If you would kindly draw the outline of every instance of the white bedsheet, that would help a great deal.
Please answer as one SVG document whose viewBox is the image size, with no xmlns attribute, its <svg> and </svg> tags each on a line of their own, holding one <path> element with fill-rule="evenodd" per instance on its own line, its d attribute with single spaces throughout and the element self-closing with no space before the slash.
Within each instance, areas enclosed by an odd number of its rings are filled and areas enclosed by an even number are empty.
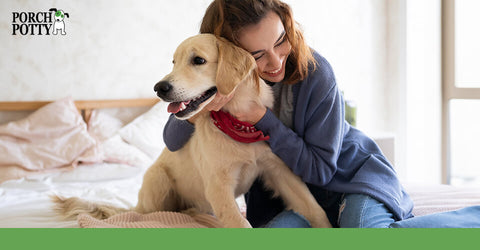
<svg viewBox="0 0 480 250">
<path fill-rule="evenodd" d="M 77 221 L 73 219 L 66 220 L 59 217 L 52 209 L 53 204 L 49 197 L 52 193 L 67 197 L 75 196 L 94 201 L 108 202 L 115 205 L 127 208 L 135 206 L 137 202 L 137 195 L 141 185 L 145 169 L 121 164 L 110 164 L 105 163 L 77 167 L 76 169 L 65 172 L 30 177 L 3 182 L 0 186 L 0 228 L 55 228 L 78 227 Z"/>
<path fill-rule="evenodd" d="M 15 180 L 6 181 L 0 185 L 0 228 L 75 228 L 80 227 L 75 219 L 65 219 L 58 216 L 52 208 L 53 204 L 49 197 L 52 193 L 67 197 L 80 197 L 91 201 L 106 202 L 124 208 L 134 207 L 137 202 L 137 195 L 142 183 L 144 173 L 146 168 L 133 167 L 128 165 L 103 163 L 83 166 L 64 172 L 55 173 L 33 176 Z M 462 188 L 443 185 L 429 185 L 407 184 L 407 190 L 415 203 L 414 214 L 418 216 L 438 212 L 448 211 L 474 205 L 480 205 L 480 188 Z M 245 211 L 245 203 L 241 196 L 237 201 L 243 213 Z"/>
</svg>

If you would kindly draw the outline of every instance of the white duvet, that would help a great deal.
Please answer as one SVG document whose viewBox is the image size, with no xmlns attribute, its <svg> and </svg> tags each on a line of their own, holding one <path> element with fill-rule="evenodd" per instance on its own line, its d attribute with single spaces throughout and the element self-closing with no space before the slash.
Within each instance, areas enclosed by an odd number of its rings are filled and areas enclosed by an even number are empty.
<svg viewBox="0 0 480 250">
<path fill-rule="evenodd" d="M 136 206 L 138 190 L 140 189 L 144 172 L 145 169 L 121 164 L 110 164 L 104 163 L 85 166 L 80 166 L 71 171 L 24 178 L 5 182 L 0 185 L 0 228 L 55 228 L 78 227 L 76 219 L 64 219 L 59 217 L 52 208 L 53 204 L 49 197 L 52 193 L 68 197 L 72 196 L 81 197 L 89 200 L 106 202 L 126 208 Z"/>
<path fill-rule="evenodd" d="M 58 217 L 52 208 L 53 204 L 48 196 L 55 194 L 68 197 L 75 196 L 94 201 L 108 202 L 125 208 L 135 206 L 138 192 L 141 186 L 144 172 L 164 148 L 162 133 L 164 124 L 168 118 L 165 103 L 160 102 L 127 124 L 117 118 L 102 112 L 93 112 L 88 124 L 85 124 L 76 109 L 72 98 L 68 97 L 46 105 L 23 119 L 0 125 L 0 227 L 20 227 L 24 228 L 39 227 L 78 227 L 76 219 L 66 220 Z"/>
</svg>

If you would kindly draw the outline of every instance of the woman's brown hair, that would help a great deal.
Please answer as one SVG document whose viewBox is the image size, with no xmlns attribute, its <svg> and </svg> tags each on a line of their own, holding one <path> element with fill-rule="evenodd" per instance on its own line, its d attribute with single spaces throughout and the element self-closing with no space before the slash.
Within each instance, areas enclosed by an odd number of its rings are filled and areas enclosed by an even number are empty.
<svg viewBox="0 0 480 250">
<path fill-rule="evenodd" d="M 245 26 L 258 24 L 270 11 L 274 11 L 280 18 L 285 29 L 286 36 L 292 47 L 292 50 L 286 62 L 286 76 L 283 83 L 293 84 L 302 80 L 307 76 L 309 64 L 315 67 L 313 55 L 311 50 L 305 42 L 302 32 L 299 28 L 297 23 L 293 19 L 293 15 L 291 9 L 287 4 L 277 0 L 214 0 L 209 6 L 206 11 L 200 27 L 200 33 L 210 33 L 228 39 L 239 47 L 238 32 Z"/>
</svg>

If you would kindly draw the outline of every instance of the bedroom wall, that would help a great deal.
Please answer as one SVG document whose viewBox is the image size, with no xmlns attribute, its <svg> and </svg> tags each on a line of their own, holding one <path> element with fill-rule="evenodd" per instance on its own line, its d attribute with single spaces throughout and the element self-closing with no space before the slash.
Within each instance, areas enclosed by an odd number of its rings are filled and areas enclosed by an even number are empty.
<svg viewBox="0 0 480 250">
<path fill-rule="evenodd" d="M 144 1 L 127 0 L 123 1 L 92 0 L 80 1 L 65 0 L 53 1 L 27 1 L 5 0 L 0 6 L 1 26 L 0 69 L 1 87 L 0 100 L 49 100 L 71 95 L 76 99 L 103 99 L 153 97 L 153 86 L 171 67 L 171 58 L 176 45 L 183 39 L 196 33 L 199 21 L 207 5 L 209 0 L 156 1 L 152 0 Z M 38 12 L 47 11 L 51 6 L 69 13 L 69 18 L 65 18 L 66 35 L 30 36 L 12 35 L 12 12 Z"/>
<path fill-rule="evenodd" d="M 69 95 L 76 99 L 104 99 L 154 97 L 153 84 L 171 69 L 171 60 L 174 49 L 186 37 L 196 34 L 203 14 L 211 0 L 179 0 L 175 1 L 159 0 L 127 0 L 119 1 L 95 0 L 75 1 L 71 0 L 39 1 L 3 0 L 0 7 L 0 101 L 53 100 Z M 348 99 L 355 101 L 358 108 L 358 127 L 372 134 L 379 132 L 395 132 L 397 121 L 389 110 L 392 105 L 390 88 L 392 84 L 388 62 L 388 0 L 318 0 L 286 0 L 292 7 L 297 21 L 302 24 L 309 44 L 327 58 L 334 68 L 338 83 Z M 44 12 L 52 7 L 63 10 L 70 15 L 65 21 L 67 36 L 12 35 L 12 12 Z"/>
<path fill-rule="evenodd" d="M 337 82 L 344 93 L 346 98 L 354 101 L 357 106 L 357 126 L 372 133 L 380 131 L 390 131 L 389 116 L 385 107 L 388 99 L 384 92 L 388 86 L 387 76 L 388 66 L 386 62 L 388 53 L 387 46 L 387 1 L 381 0 L 360 1 L 356 0 L 347 0 L 335 1 L 331 0 L 313 1 L 317 4 L 312 7 L 312 1 L 306 0 L 287 0 L 292 6 L 296 19 L 304 28 L 304 32 L 309 44 L 329 60 L 336 74 Z"/>
<path fill-rule="evenodd" d="M 0 6 L 0 56 L 0 75 L 1 83 L 0 100 L 8 101 L 21 100 L 51 100 L 71 95 L 76 99 L 103 99 L 153 97 L 152 85 L 171 69 L 171 58 L 176 45 L 185 38 L 196 33 L 202 16 L 211 0 L 201 0 L 155 1 L 151 0 L 137 1 L 129 0 L 112 2 L 104 0 L 68 1 L 28 1 L 6 0 Z M 357 101 L 359 126 L 368 128 L 385 130 L 388 126 L 386 120 L 384 107 L 385 63 L 386 47 L 385 38 L 385 1 L 380 0 L 362 1 L 353 0 L 333 1 L 329 0 L 315 1 L 314 7 L 309 0 L 286 0 L 292 6 L 296 18 L 303 26 L 310 45 L 324 55 L 331 63 L 337 76 L 338 82 L 348 98 Z M 65 19 L 67 36 L 30 36 L 12 35 L 12 12 L 38 12 L 47 11 L 52 6 L 69 13 L 70 17 Z"/>
</svg>

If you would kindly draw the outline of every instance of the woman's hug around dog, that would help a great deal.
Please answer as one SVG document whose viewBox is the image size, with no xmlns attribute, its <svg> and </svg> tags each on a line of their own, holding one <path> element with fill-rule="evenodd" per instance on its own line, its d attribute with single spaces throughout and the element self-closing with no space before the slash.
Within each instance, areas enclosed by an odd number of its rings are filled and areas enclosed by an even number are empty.
<svg viewBox="0 0 480 250">
<path fill-rule="evenodd" d="M 174 152 L 166 148 L 155 162 L 146 172 L 138 198 L 138 203 L 134 210 L 141 213 L 147 213 L 159 211 L 185 211 L 197 213 L 209 213 L 215 215 L 225 227 L 252 227 L 240 212 L 235 198 L 247 192 L 254 181 L 260 176 L 267 186 L 283 199 L 287 207 L 301 214 L 315 227 L 332 227 L 324 212 L 301 179 L 292 172 L 279 157 L 275 155 L 265 141 L 266 137 L 252 127 L 249 131 L 240 131 L 239 127 L 232 126 L 233 135 L 222 131 L 223 127 L 237 120 L 227 114 L 234 112 L 247 112 L 252 104 L 259 104 L 273 108 L 273 94 L 271 89 L 258 75 L 254 58 L 248 52 L 226 40 L 210 34 L 202 34 L 187 39 L 179 45 L 174 55 L 174 66 L 171 72 L 155 85 L 155 91 L 162 100 L 169 102 L 168 111 L 175 114 L 176 119 L 187 119 L 195 117 L 195 131 L 187 143 L 180 149 Z M 64 215 L 76 215 L 80 213 L 89 213 L 99 218 L 108 217 L 116 213 L 125 211 L 108 205 L 91 203 L 77 198 L 57 198 L 57 204 Z M 212 113 L 203 109 L 213 100 L 217 92 L 227 95 L 235 91 L 231 100 L 222 107 L 221 113 Z M 248 138 L 248 142 L 234 140 L 234 137 Z"/>
</svg>

